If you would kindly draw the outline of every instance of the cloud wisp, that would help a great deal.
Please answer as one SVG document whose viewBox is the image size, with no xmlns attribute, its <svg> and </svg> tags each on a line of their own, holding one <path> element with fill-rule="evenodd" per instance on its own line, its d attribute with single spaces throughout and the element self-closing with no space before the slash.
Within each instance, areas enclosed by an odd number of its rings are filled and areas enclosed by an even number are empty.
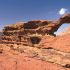
<svg viewBox="0 0 70 70">
<path fill-rule="evenodd" d="M 62 15 L 68 12 L 68 9 L 64 8 L 61 8 L 58 12 L 59 15 Z"/>
</svg>

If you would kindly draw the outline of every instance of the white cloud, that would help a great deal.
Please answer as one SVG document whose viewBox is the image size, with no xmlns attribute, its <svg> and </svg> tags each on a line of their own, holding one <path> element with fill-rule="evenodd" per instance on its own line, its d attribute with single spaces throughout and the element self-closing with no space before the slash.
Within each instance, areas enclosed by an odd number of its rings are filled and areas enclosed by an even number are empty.
<svg viewBox="0 0 70 70">
<path fill-rule="evenodd" d="M 65 14 L 66 12 L 67 14 L 68 9 L 62 8 L 61 8 L 58 13 L 61 15 Z"/>
</svg>

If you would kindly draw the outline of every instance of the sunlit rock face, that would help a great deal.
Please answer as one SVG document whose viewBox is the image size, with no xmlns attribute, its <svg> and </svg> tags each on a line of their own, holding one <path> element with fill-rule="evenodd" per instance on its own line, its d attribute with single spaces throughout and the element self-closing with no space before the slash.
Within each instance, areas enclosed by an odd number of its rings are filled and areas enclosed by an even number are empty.
<svg viewBox="0 0 70 70">
<path fill-rule="evenodd" d="M 1 61 L 0 66 L 0 70 L 70 70 L 70 35 L 69 33 L 70 29 L 69 27 L 65 33 L 67 33 L 62 35 L 57 36 L 53 33 L 57 31 L 62 24 L 66 23 L 70 23 L 70 15 L 68 14 L 66 15 L 64 15 L 57 20 L 56 21 L 42 20 L 36 20 L 25 22 L 20 22 L 15 24 L 9 25 L 4 27 L 3 31 L 3 35 L 0 36 L 0 63 Z"/>
</svg>

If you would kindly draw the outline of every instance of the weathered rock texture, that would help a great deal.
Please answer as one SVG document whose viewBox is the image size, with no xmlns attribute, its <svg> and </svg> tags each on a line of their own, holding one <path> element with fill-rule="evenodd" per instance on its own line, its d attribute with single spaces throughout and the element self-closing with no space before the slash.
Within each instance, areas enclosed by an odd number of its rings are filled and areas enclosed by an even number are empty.
<svg viewBox="0 0 70 70">
<path fill-rule="evenodd" d="M 70 23 L 70 14 L 67 14 L 63 16 L 59 19 L 55 21 L 41 20 L 34 21 L 30 21 L 26 23 L 21 22 L 23 23 L 18 23 L 6 26 L 3 30 L 4 37 L 3 35 L 1 38 L 2 40 L 1 41 L 2 43 L 6 43 L 7 41 L 8 44 L 11 43 L 21 44 L 26 45 L 30 45 L 31 46 L 32 45 L 33 47 L 33 44 L 38 44 L 42 38 L 44 36 L 48 34 L 49 35 L 55 36 L 54 32 L 56 32 L 61 25 L 65 23 Z"/>
<path fill-rule="evenodd" d="M 70 70 L 70 53 L 67 53 L 52 49 L 40 49 L 28 46 L 27 47 L 22 45 L 16 45 L 16 44 L 10 46 L 8 45 L 0 44 L 0 70 L 53 70 L 51 69 L 56 70 Z M 10 47 L 12 46 L 12 48 Z"/>
<path fill-rule="evenodd" d="M 56 32 L 61 25 L 65 23 L 70 23 L 70 14 L 65 14 L 67 15 L 63 15 L 62 17 L 55 21 L 41 20 L 33 21 L 18 23 L 6 26 L 3 30 L 3 35 L 0 36 L 0 70 L 70 70 L 70 33 L 60 36 L 57 36 L 53 33 Z"/>
<path fill-rule="evenodd" d="M 65 35 L 54 37 L 46 36 L 42 38 L 42 39 L 38 45 L 39 49 L 40 47 L 43 48 L 52 48 L 65 52 L 70 52 L 70 34 L 65 34 Z"/>
</svg>

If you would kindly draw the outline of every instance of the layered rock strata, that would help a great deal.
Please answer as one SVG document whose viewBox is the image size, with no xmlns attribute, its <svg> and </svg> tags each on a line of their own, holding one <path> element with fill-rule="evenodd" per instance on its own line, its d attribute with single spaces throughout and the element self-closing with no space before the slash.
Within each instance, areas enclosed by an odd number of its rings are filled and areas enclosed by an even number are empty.
<svg viewBox="0 0 70 70">
<path fill-rule="evenodd" d="M 54 32 L 56 32 L 61 25 L 65 23 L 69 23 L 70 21 L 70 14 L 65 14 L 67 15 L 63 15 L 62 17 L 55 21 L 41 20 L 31 21 L 27 22 L 23 22 L 10 25 L 4 27 L 3 32 L 3 34 L 5 35 L 1 36 L 1 43 L 9 43 L 7 44 L 12 43 L 20 44 L 27 45 L 31 45 L 29 46 L 33 45 L 32 46 L 35 44 L 38 44 L 42 38 L 44 36 L 48 34 L 54 36 L 55 36 Z"/>
<path fill-rule="evenodd" d="M 70 35 L 69 33 L 62 36 L 57 36 L 53 33 L 56 32 L 61 25 L 65 23 L 70 23 L 70 14 L 65 14 L 67 15 L 63 15 L 62 17 L 55 21 L 41 20 L 33 21 L 18 23 L 6 26 L 3 30 L 3 34 L 0 37 L 0 70 L 24 70 L 22 69 L 27 70 L 34 70 L 32 69 L 37 70 L 70 70 Z M 34 47 L 31 47 L 32 46 Z"/>
</svg>

